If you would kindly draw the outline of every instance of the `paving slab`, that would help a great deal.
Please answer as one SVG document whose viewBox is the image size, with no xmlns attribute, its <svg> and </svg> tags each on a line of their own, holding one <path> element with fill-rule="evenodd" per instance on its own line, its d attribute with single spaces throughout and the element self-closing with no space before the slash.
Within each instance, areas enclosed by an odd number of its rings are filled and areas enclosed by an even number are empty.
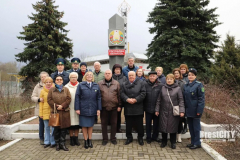
<svg viewBox="0 0 240 160">
<path fill-rule="evenodd" d="M 55 148 L 48 148 L 44 149 L 42 145 L 39 145 L 39 140 L 24 139 L 4 150 L 0 152 L 0 159 L 9 160 L 29 159 L 30 160 L 64 160 L 76 159 L 91 160 L 95 159 L 102 160 L 134 160 L 138 159 L 165 160 L 167 159 L 172 160 L 186 159 L 193 160 L 212 160 L 213 158 L 206 153 L 202 148 L 194 150 L 191 150 L 185 147 L 189 142 L 188 140 L 183 140 L 183 142 L 177 144 L 177 148 L 173 151 L 170 147 L 170 141 L 165 148 L 160 148 L 159 143 L 153 142 L 150 144 L 145 143 L 143 146 L 138 145 L 137 140 L 134 140 L 130 145 L 124 145 L 125 140 L 117 140 L 118 144 L 116 145 L 109 143 L 105 146 L 102 146 L 100 140 L 93 140 L 93 148 L 89 149 L 85 149 L 83 146 L 83 140 L 80 140 L 81 146 L 69 146 L 69 139 L 66 144 L 70 151 L 66 152 L 61 150 L 56 152 Z"/>
</svg>

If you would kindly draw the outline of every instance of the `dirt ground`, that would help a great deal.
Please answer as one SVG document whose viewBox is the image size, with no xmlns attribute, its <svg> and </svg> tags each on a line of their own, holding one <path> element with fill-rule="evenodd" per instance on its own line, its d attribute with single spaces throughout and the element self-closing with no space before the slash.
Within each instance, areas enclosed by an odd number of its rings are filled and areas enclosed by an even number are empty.
<svg viewBox="0 0 240 160">
<path fill-rule="evenodd" d="M 209 145 L 214 149 L 228 160 L 239 160 L 240 154 L 240 140 L 239 139 L 235 141 L 237 142 L 208 142 Z"/>
</svg>

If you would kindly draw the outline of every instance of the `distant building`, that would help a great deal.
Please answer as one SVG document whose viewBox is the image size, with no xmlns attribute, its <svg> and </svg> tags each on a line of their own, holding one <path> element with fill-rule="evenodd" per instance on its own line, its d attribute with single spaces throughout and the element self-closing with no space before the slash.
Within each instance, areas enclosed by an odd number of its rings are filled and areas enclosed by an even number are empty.
<svg viewBox="0 0 240 160">
<path fill-rule="evenodd" d="M 108 54 L 104 54 L 100 55 L 90 56 L 84 59 L 84 63 L 85 61 L 88 65 L 88 68 L 94 70 L 93 64 L 97 61 L 101 63 L 101 70 L 104 71 L 108 69 L 112 69 L 113 68 L 109 68 L 109 58 Z M 145 75 L 147 75 L 151 70 L 147 68 L 149 64 L 144 62 L 145 61 L 147 60 L 147 56 L 141 53 L 137 53 L 133 52 L 134 53 L 128 53 L 125 55 L 125 59 L 124 62 L 125 66 L 123 66 L 124 68 L 127 64 L 127 61 L 128 57 L 134 57 L 135 59 L 135 65 L 144 70 Z"/>
</svg>

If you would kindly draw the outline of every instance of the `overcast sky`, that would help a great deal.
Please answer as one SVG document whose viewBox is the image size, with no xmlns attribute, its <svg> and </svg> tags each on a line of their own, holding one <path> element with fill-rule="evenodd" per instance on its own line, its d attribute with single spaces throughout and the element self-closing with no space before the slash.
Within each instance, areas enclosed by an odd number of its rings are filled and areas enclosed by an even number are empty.
<svg viewBox="0 0 240 160">
<path fill-rule="evenodd" d="M 65 15 L 61 20 L 68 23 L 66 29 L 70 30 L 68 37 L 72 39 L 74 46 L 73 48 L 74 56 L 84 53 L 91 55 L 108 54 L 108 43 L 107 39 L 108 35 L 108 21 L 114 14 L 118 13 L 118 6 L 124 1 L 122 0 L 56 0 L 55 5 L 59 5 L 59 11 L 64 11 Z M 24 48 L 23 41 L 15 38 L 20 35 L 19 32 L 23 31 L 22 26 L 26 26 L 27 24 L 32 23 L 27 16 L 35 12 L 31 4 L 35 4 L 38 0 L 0 0 L 0 62 L 15 61 L 15 54 L 19 53 Z M 157 0 L 126 0 L 131 6 L 131 10 L 128 16 L 128 40 L 130 43 L 130 52 L 134 52 L 145 53 L 148 45 L 151 42 L 153 35 L 149 35 L 148 28 L 152 25 L 146 22 L 149 13 L 156 4 Z M 240 11 L 239 13 L 240 0 L 211 0 L 209 8 L 218 7 L 216 13 L 219 14 L 219 21 L 224 23 L 216 28 L 217 32 L 221 37 L 220 42 L 221 42 L 225 39 L 227 32 L 235 36 L 236 40 L 240 40 Z"/>
</svg>

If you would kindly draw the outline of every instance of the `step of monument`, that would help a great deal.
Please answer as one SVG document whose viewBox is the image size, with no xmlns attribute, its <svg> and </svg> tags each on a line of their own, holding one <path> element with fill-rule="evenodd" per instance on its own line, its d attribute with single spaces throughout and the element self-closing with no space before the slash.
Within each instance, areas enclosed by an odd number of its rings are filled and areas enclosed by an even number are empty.
<svg viewBox="0 0 240 160">
<path fill-rule="evenodd" d="M 24 133 L 19 131 L 11 134 L 12 139 L 24 138 L 25 139 L 39 139 L 39 134 L 37 133 L 28 133 L 24 132 Z M 93 133 L 92 135 L 92 139 L 97 140 L 101 140 L 102 138 L 102 133 Z M 126 139 L 126 134 L 124 133 L 116 133 L 116 138 L 119 139 Z M 188 131 L 186 134 L 182 134 L 182 139 L 186 139 L 190 138 L 190 135 Z M 137 139 L 137 135 L 139 134 L 135 133 L 132 133 L 134 139 Z M 81 139 L 83 139 L 83 134 L 81 133 L 80 132 L 78 138 Z M 69 139 L 69 135 L 67 135 L 66 139 Z M 144 139 L 146 139 L 146 133 L 144 136 Z M 159 134 L 159 138 L 161 138 L 161 134 Z M 108 133 L 109 138 L 110 137 L 110 133 Z"/>
</svg>

